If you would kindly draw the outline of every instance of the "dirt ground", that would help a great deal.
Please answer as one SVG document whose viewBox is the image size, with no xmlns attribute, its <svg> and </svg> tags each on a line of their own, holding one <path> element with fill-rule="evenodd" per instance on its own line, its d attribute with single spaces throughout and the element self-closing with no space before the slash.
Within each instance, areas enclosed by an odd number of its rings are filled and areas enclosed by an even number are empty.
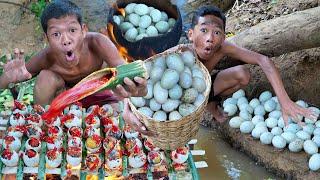
<svg viewBox="0 0 320 180">
<path fill-rule="evenodd" d="M 35 18 L 36 17 L 27 10 L 24 14 L 19 6 L 4 3 L 0 3 L 0 54 L 8 53 L 12 53 L 12 50 L 17 47 L 18 48 L 24 49 L 27 54 L 30 53 L 39 51 L 41 48 L 45 47 L 45 43 L 43 40 L 43 36 L 39 24 Z M 22 4 L 25 0 L 11 0 L 10 2 Z"/>
</svg>

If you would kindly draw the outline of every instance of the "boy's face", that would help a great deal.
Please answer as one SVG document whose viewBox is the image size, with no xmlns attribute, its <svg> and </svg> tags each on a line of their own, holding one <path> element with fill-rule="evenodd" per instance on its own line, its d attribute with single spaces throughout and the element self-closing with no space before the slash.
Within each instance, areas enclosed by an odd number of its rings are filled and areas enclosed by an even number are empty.
<svg viewBox="0 0 320 180">
<path fill-rule="evenodd" d="M 56 55 L 59 62 L 65 66 L 68 67 L 74 66 L 78 64 L 80 57 L 84 39 L 86 34 L 85 25 L 81 26 L 76 17 L 72 15 L 73 16 L 68 16 L 62 17 L 58 19 L 53 18 L 48 21 L 48 27 L 46 35 L 51 49 Z"/>
<path fill-rule="evenodd" d="M 188 33 L 189 40 L 192 41 L 194 47 L 199 57 L 204 60 L 209 60 L 220 47 L 223 42 L 224 42 L 225 38 L 225 36 L 223 28 L 223 21 L 219 18 L 213 15 L 206 15 L 202 17 L 199 17 L 198 22 L 193 29 L 190 29 Z"/>
</svg>

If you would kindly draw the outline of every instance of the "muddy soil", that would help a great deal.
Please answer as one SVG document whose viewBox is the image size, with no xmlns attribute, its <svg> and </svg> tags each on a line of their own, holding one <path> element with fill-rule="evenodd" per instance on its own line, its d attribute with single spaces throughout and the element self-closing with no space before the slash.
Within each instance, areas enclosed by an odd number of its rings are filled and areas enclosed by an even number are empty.
<svg viewBox="0 0 320 180">
<path fill-rule="evenodd" d="M 35 17 L 31 12 L 27 10 L 24 13 L 23 9 L 18 6 L 4 3 L 0 3 L 0 55 L 6 53 L 12 53 L 12 50 L 17 47 L 18 48 L 24 49 L 27 54 L 38 51 L 44 47 L 45 47 L 45 43 L 40 25 L 38 21 Z M 11 0 L 10 2 L 21 4 L 26 0 Z"/>
</svg>

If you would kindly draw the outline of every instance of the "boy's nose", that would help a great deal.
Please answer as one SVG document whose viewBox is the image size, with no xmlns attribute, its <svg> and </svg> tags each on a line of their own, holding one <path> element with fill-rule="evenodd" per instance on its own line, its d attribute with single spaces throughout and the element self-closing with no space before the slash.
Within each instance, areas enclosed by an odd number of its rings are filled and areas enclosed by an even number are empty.
<svg viewBox="0 0 320 180">
<path fill-rule="evenodd" d="M 208 34 L 206 40 L 206 42 L 208 42 L 212 43 L 214 38 L 214 35 L 210 34 Z"/>
<path fill-rule="evenodd" d="M 64 46 L 69 46 L 71 43 L 71 41 L 69 40 L 65 41 L 63 43 Z"/>
</svg>

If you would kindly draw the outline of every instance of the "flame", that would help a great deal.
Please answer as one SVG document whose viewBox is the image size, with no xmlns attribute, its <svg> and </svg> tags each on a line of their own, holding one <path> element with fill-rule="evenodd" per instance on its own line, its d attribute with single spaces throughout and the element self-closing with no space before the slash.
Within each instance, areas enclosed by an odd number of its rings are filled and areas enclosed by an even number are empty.
<svg viewBox="0 0 320 180">
<path fill-rule="evenodd" d="M 114 28 L 112 24 L 110 23 L 108 23 L 106 30 L 107 28 L 107 34 L 111 40 L 115 45 L 117 48 L 120 55 L 121 56 L 127 61 L 125 62 L 132 62 L 134 60 L 133 57 L 130 56 L 127 49 L 123 46 L 118 43 L 113 32 L 114 32 Z"/>
</svg>

